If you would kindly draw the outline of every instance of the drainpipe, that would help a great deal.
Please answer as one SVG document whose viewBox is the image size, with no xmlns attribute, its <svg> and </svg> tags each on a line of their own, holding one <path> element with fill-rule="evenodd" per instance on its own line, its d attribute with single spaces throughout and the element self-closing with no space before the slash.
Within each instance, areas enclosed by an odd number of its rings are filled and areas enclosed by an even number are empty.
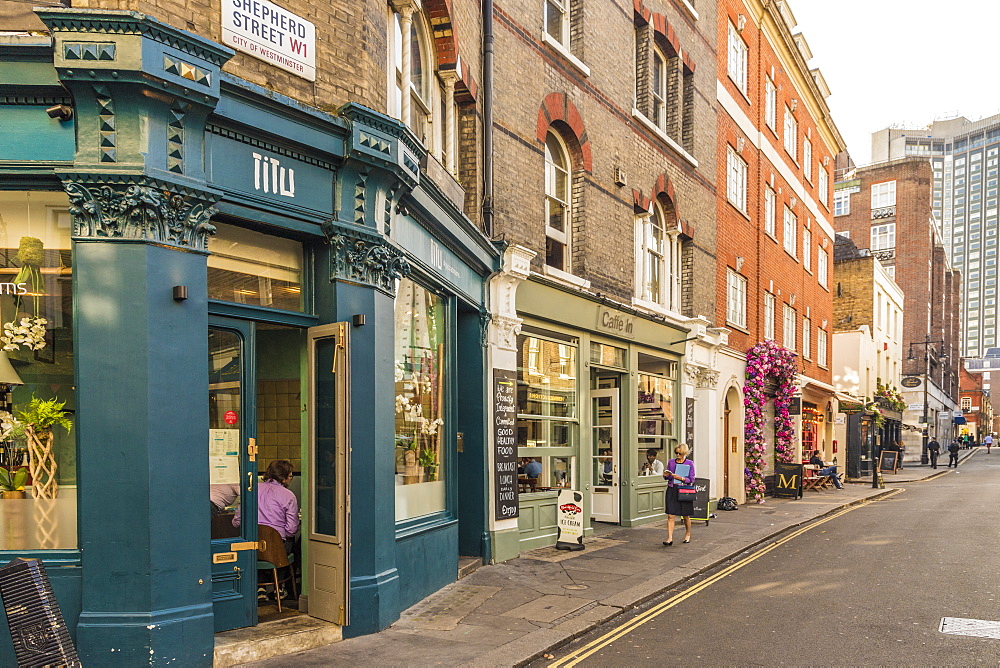
<svg viewBox="0 0 1000 668">
<path fill-rule="evenodd" d="M 483 33 L 483 179 L 482 226 L 483 232 L 490 238 L 493 234 L 493 100 L 494 36 L 493 32 L 494 20 L 493 0 L 483 0 L 482 5 Z"/>
</svg>

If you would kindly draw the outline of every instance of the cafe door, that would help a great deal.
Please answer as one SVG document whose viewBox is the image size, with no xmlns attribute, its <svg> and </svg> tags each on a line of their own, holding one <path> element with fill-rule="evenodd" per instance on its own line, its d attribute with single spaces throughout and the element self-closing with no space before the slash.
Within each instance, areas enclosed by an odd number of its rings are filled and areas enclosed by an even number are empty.
<svg viewBox="0 0 1000 668">
<path fill-rule="evenodd" d="M 336 323 L 308 329 L 309 389 L 309 488 L 311 513 L 308 518 L 309 564 L 309 596 L 308 611 L 311 616 L 342 625 L 348 623 L 349 575 L 349 541 L 350 529 L 349 484 L 349 367 L 348 328 L 346 323 Z"/>
<path fill-rule="evenodd" d="M 619 419 L 620 405 L 618 388 L 596 389 L 591 391 L 592 409 L 592 424 L 591 467 L 592 475 L 591 498 L 591 515 L 594 520 L 616 523 L 620 521 L 620 488 L 621 456 Z"/>
<path fill-rule="evenodd" d="M 257 575 L 256 560 L 257 522 L 256 403 L 254 394 L 256 370 L 251 351 L 255 350 L 253 323 L 212 317 L 208 334 L 209 352 L 209 428 L 208 441 L 212 498 L 226 500 L 228 508 L 219 512 L 212 508 L 211 571 L 215 632 L 256 625 L 257 621 Z M 233 526 L 234 509 L 238 507 L 241 518 L 253 518 L 242 522 L 238 528 Z M 206 501 L 206 513 L 214 505 Z"/>
</svg>

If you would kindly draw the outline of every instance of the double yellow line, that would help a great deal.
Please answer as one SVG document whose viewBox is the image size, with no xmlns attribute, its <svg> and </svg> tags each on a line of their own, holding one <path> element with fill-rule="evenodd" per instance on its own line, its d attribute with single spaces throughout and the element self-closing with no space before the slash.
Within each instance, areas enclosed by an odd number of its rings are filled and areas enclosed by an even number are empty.
<svg viewBox="0 0 1000 668">
<path fill-rule="evenodd" d="M 847 513 L 877 501 L 887 499 L 906 490 L 902 488 L 898 488 L 884 495 L 849 506 L 794 531 L 752 554 L 728 566 L 699 583 L 642 613 L 616 629 L 580 648 L 574 652 L 550 664 L 548 668 L 557 668 L 574 666 L 595 653 L 682 602 L 806 532 Z"/>
</svg>

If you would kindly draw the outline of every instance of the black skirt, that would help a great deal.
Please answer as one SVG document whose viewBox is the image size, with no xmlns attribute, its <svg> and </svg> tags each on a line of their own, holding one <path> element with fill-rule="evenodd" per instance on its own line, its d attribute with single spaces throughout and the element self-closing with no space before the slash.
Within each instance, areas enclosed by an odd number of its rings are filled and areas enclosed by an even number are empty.
<svg viewBox="0 0 1000 668">
<path fill-rule="evenodd" d="M 676 487 L 670 486 L 666 492 L 666 514 L 670 515 L 690 517 L 693 513 L 693 500 L 687 501 L 681 501 L 678 497 L 678 491 Z"/>
</svg>

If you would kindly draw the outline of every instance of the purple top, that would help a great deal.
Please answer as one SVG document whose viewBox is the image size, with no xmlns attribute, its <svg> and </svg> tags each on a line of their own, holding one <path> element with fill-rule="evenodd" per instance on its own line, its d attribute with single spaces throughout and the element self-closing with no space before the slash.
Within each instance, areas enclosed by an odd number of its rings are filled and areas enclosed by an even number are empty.
<svg viewBox="0 0 1000 668">
<path fill-rule="evenodd" d="M 258 487 L 258 524 L 263 524 L 276 529 L 283 539 L 288 539 L 294 536 L 299 527 L 298 506 L 294 493 L 275 480 L 267 480 L 260 483 Z M 240 526 L 240 515 L 238 510 L 233 520 L 234 526 Z"/>
<path fill-rule="evenodd" d="M 687 464 L 690 468 L 688 477 L 684 478 L 685 484 L 694 484 L 696 475 L 693 461 L 687 458 L 682 462 L 677 462 L 675 458 L 671 457 L 666 464 L 665 477 L 668 481 L 668 486 L 672 487 L 681 484 L 679 481 L 667 476 L 667 473 L 672 474 L 676 472 L 676 467 L 679 463 L 683 464 Z"/>
</svg>

